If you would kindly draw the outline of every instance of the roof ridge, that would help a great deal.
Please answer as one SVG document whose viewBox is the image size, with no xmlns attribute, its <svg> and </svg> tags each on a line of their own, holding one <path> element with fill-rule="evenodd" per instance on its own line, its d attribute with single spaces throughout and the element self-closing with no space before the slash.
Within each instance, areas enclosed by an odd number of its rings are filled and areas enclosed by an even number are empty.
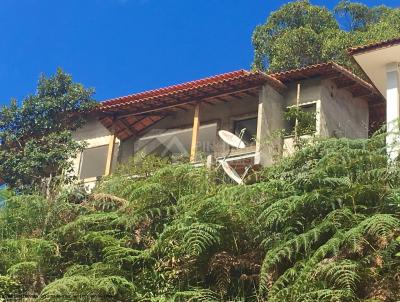
<svg viewBox="0 0 400 302">
<path fill-rule="evenodd" d="M 229 72 L 215 75 L 186 82 L 170 85 L 164 87 L 151 89 L 123 96 L 107 99 L 103 101 L 100 102 L 100 104 L 105 105 L 107 105 L 107 103 L 123 99 L 142 96 L 153 93 L 171 90 L 184 86 L 188 86 L 202 82 L 206 82 L 207 81 L 230 76 L 237 74 L 239 76 L 241 75 L 239 74 L 248 75 L 252 73 L 253 72 L 243 69 L 233 71 Z"/>
<path fill-rule="evenodd" d="M 364 45 L 355 46 L 351 47 L 348 48 L 347 51 L 350 55 L 353 55 L 359 52 L 362 52 L 370 50 L 377 49 L 375 48 L 387 47 L 394 43 L 397 44 L 399 43 L 400 45 L 400 37 L 396 37 L 394 38 L 388 39 L 376 42 L 372 42 Z"/>
<path fill-rule="evenodd" d="M 293 74 L 299 73 L 307 71 L 317 70 L 320 68 L 331 68 L 350 78 L 371 91 L 373 93 L 380 95 L 380 92 L 375 88 L 373 84 L 357 75 L 352 71 L 336 62 L 332 61 L 325 62 L 311 65 L 310 65 L 295 69 L 284 71 L 278 72 L 269 75 L 274 78 L 285 82 L 285 77 L 289 77 Z"/>
<path fill-rule="evenodd" d="M 267 75 L 274 77 L 274 78 L 280 75 L 290 74 L 291 73 L 298 72 L 311 69 L 317 68 L 319 67 L 332 65 L 335 62 L 321 62 L 323 63 L 318 63 L 305 66 L 297 68 L 280 71 L 278 72 L 270 73 Z"/>
</svg>

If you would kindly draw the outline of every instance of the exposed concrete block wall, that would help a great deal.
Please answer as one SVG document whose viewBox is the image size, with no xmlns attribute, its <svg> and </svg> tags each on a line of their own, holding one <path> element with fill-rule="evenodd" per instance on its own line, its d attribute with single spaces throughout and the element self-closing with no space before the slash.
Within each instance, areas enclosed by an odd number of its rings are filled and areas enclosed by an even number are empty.
<svg viewBox="0 0 400 302">
<path fill-rule="evenodd" d="M 276 156 L 279 157 L 282 152 L 282 140 L 277 132 L 283 129 L 285 125 L 284 120 L 284 100 L 283 96 L 270 86 L 266 84 L 261 89 L 259 96 L 258 113 L 257 138 L 255 164 L 260 164 L 264 166 L 269 166 L 273 164 Z"/>
<path fill-rule="evenodd" d="M 336 137 L 359 138 L 368 138 L 369 113 L 368 102 L 359 98 L 354 98 L 352 94 L 343 89 L 338 89 L 334 83 L 330 80 L 323 80 L 321 84 L 321 124 L 320 137 Z"/>
<path fill-rule="evenodd" d="M 310 79 L 308 80 L 299 81 L 301 85 L 300 90 L 300 104 L 305 103 L 313 102 L 317 101 L 321 99 L 321 79 Z M 284 102 L 286 107 L 292 106 L 296 105 L 297 97 L 297 83 L 292 83 L 288 85 L 288 89 L 284 94 Z"/>
<path fill-rule="evenodd" d="M 211 123 L 217 123 L 219 130 L 233 131 L 233 124 L 236 119 L 242 119 L 246 118 L 257 117 L 258 97 L 247 96 L 240 99 L 236 99 L 231 97 L 229 102 L 223 102 L 213 105 L 202 103 L 200 107 L 200 125 Z M 174 114 L 163 119 L 148 129 L 144 134 L 160 130 L 160 132 L 166 129 L 179 129 L 190 128 L 193 124 L 194 108 L 186 111 L 176 111 Z M 126 162 L 134 153 L 134 144 L 137 138 L 132 138 L 122 142 L 119 155 L 119 162 Z M 214 144 L 214 149 L 218 152 L 226 148 L 226 145 L 216 136 Z"/>
</svg>

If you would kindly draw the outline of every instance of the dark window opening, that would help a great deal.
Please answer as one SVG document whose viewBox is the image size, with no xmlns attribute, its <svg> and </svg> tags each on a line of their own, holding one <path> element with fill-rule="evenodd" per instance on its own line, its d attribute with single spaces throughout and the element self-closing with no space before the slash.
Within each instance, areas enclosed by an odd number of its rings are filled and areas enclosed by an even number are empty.
<svg viewBox="0 0 400 302">
<path fill-rule="evenodd" d="M 238 120 L 234 122 L 234 134 L 242 138 L 242 139 L 245 143 L 249 145 L 253 145 L 256 143 L 257 127 L 257 119 L 255 116 L 254 118 L 250 118 L 241 120 Z"/>
<path fill-rule="evenodd" d="M 298 130 L 297 128 L 298 135 L 305 135 L 314 134 L 316 131 L 316 103 L 311 103 L 313 104 L 300 105 L 298 109 L 294 106 L 287 109 L 285 113 L 286 123 L 286 128 L 285 135 L 290 136 L 294 135 L 295 133 L 296 117 L 298 120 Z"/>
<path fill-rule="evenodd" d="M 92 178 L 93 177 L 104 176 L 107 159 L 108 149 L 108 144 L 103 146 L 85 149 L 82 153 L 81 157 L 80 172 L 80 179 Z"/>
</svg>

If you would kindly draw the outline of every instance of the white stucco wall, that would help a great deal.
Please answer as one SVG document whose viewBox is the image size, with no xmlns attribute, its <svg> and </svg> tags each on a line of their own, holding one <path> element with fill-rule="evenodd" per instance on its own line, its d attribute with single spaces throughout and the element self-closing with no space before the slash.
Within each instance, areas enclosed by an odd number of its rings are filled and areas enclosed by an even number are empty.
<svg viewBox="0 0 400 302">
<path fill-rule="evenodd" d="M 90 118 L 87 124 L 73 133 L 73 138 L 78 141 L 85 141 L 87 145 L 86 148 L 92 148 L 107 145 L 109 144 L 110 136 L 110 131 L 106 128 L 95 118 Z M 75 176 L 79 177 L 79 170 L 81 159 L 81 153 L 73 160 Z M 117 138 L 116 142 L 113 160 L 113 167 L 115 167 L 117 162 L 119 141 Z M 92 183 L 96 179 L 87 179 L 83 181 L 86 183 Z"/>
</svg>

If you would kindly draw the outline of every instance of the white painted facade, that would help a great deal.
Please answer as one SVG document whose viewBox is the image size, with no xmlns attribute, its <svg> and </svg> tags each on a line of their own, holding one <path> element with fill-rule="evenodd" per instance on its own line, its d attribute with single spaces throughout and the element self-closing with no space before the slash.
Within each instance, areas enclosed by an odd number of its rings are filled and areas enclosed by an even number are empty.
<svg viewBox="0 0 400 302">
<path fill-rule="evenodd" d="M 390 159 L 394 160 L 398 157 L 400 148 L 399 125 L 400 111 L 400 82 L 399 63 L 390 63 L 386 65 L 386 74 L 387 88 L 386 93 L 387 107 L 386 111 L 387 121 L 387 130 L 388 134 L 386 138 L 387 148 Z"/>
<path fill-rule="evenodd" d="M 353 57 L 374 85 L 386 99 L 386 118 L 387 134 L 386 141 L 388 154 L 391 160 L 398 158 L 400 150 L 400 133 L 399 129 L 400 107 L 400 39 L 396 39 L 391 42 L 374 45 L 353 51 Z"/>
<path fill-rule="evenodd" d="M 86 150 L 94 148 L 107 147 L 109 143 L 111 134 L 109 130 L 104 127 L 96 118 L 91 118 L 85 126 L 78 130 L 73 133 L 73 138 L 78 141 L 82 142 L 83 140 L 86 144 Z M 97 176 L 90 177 L 81 179 L 81 170 L 83 158 L 83 152 L 73 159 L 74 171 L 76 176 L 83 184 L 86 188 L 91 189 L 93 188 L 97 180 Z M 119 148 L 120 143 L 118 139 L 116 142 L 116 152 L 114 152 L 113 161 L 114 166 L 117 164 Z M 105 173 L 105 166 L 104 171 Z"/>
</svg>

